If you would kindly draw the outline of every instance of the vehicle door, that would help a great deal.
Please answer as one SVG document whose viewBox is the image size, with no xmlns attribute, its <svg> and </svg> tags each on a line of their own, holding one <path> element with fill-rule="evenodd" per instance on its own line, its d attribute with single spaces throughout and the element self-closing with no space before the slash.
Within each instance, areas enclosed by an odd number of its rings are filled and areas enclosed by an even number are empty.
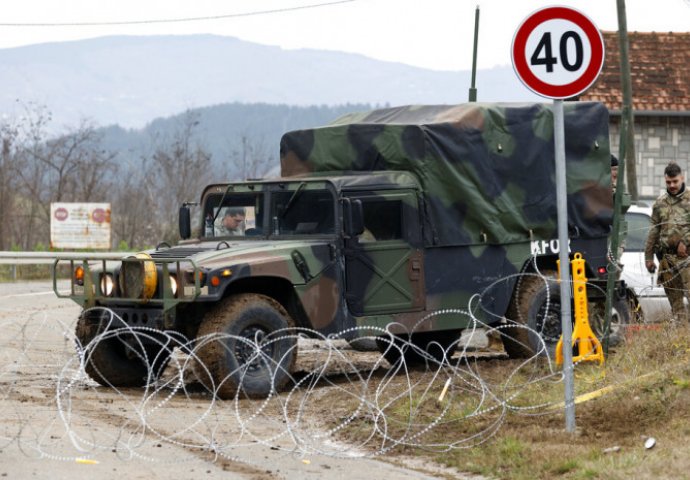
<svg viewBox="0 0 690 480">
<path fill-rule="evenodd" d="M 414 311 L 421 310 L 425 307 L 423 254 L 417 194 L 412 189 L 370 192 L 346 192 L 344 196 L 353 200 L 361 200 L 364 230 L 358 237 L 345 240 L 345 267 L 346 301 L 351 312 L 357 316 Z"/>
</svg>

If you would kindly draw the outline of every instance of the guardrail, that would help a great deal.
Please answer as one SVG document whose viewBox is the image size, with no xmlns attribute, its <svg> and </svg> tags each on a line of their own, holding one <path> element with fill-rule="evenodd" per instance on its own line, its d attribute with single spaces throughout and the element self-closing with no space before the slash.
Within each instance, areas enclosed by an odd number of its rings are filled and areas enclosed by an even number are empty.
<svg viewBox="0 0 690 480">
<path fill-rule="evenodd" d="M 108 259 L 121 254 L 124 258 L 129 252 L 29 252 L 5 251 L 0 251 L 0 264 L 11 265 L 11 275 L 13 280 L 17 280 L 17 272 L 16 267 L 19 265 L 29 265 L 52 264 L 59 259 Z"/>
</svg>

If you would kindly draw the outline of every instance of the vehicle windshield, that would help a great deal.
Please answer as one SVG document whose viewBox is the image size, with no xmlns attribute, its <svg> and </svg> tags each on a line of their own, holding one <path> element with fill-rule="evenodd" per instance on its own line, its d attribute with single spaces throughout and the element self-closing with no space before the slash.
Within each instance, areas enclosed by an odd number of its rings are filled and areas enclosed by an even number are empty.
<svg viewBox="0 0 690 480">
<path fill-rule="evenodd" d="M 331 234 L 335 233 L 335 208 L 334 199 L 331 192 L 323 189 L 313 190 L 305 188 L 306 184 L 302 183 L 291 191 L 274 191 L 271 195 L 271 235 L 278 236 L 292 235 Z"/>
<path fill-rule="evenodd" d="M 336 225 L 335 204 L 334 195 L 321 184 L 317 185 L 307 182 L 284 184 L 262 185 L 262 191 L 242 192 L 232 191 L 232 186 L 226 191 L 219 189 L 208 195 L 204 204 L 203 219 L 203 238 L 229 237 L 274 237 L 316 235 L 330 235 L 335 233 Z"/>
<path fill-rule="evenodd" d="M 210 195 L 206 201 L 204 213 L 203 237 L 251 236 L 262 236 L 264 193 L 229 193 Z"/>
</svg>

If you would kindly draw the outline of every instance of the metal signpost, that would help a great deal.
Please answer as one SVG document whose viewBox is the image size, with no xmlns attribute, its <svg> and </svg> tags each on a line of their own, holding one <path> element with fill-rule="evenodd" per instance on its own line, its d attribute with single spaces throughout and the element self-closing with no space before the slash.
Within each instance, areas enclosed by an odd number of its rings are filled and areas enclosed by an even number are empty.
<svg viewBox="0 0 690 480">
<path fill-rule="evenodd" d="M 524 85 L 539 95 L 553 100 L 555 163 L 560 271 L 561 316 L 563 337 L 563 368 L 565 383 L 565 404 L 566 430 L 572 433 L 575 429 L 574 392 L 572 353 L 572 322 L 570 301 L 570 285 L 568 243 L 567 196 L 563 108 L 563 99 L 574 97 L 586 90 L 597 78 L 603 65 L 604 55 L 603 39 L 599 30 L 591 20 L 579 11 L 568 7 L 553 6 L 536 11 L 527 17 L 519 26 L 514 36 L 511 51 L 514 70 Z"/>
</svg>

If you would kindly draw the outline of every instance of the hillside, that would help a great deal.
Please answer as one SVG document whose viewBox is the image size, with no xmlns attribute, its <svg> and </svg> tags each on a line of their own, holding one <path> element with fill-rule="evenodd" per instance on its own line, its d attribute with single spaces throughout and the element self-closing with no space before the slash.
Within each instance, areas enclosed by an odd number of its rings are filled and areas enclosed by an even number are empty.
<svg viewBox="0 0 690 480">
<path fill-rule="evenodd" d="M 189 119 L 194 123 L 191 138 L 193 144 L 198 145 L 211 154 L 211 162 L 220 174 L 241 177 L 241 165 L 243 157 L 255 161 L 260 161 L 267 166 L 277 167 L 279 163 L 279 142 L 283 133 L 290 130 L 315 127 L 326 124 L 346 113 L 372 109 L 370 104 L 349 104 L 337 106 L 299 106 L 232 103 L 192 109 L 173 116 L 156 119 L 141 129 L 127 129 L 117 126 L 100 128 L 103 149 L 118 153 L 118 163 L 122 165 L 138 165 L 143 157 L 149 157 L 157 146 L 170 144 L 174 137 L 180 133 Z"/>
<path fill-rule="evenodd" d="M 397 63 L 378 61 L 361 55 L 321 50 L 285 50 L 278 47 L 255 44 L 230 37 L 207 35 L 185 36 L 115 36 L 70 42 L 43 44 L 0 50 L 0 111 L 9 115 L 21 115 L 21 105 L 33 102 L 46 105 L 52 113 L 56 128 L 75 124 L 86 116 L 100 125 L 116 124 L 126 128 L 141 128 L 153 119 L 177 114 L 187 109 L 234 102 L 297 105 L 341 105 L 349 103 L 381 104 L 456 103 L 466 101 L 470 80 L 470 71 L 449 72 L 428 70 Z M 478 101 L 518 101 L 536 98 L 520 84 L 509 66 L 477 72 Z"/>
</svg>

